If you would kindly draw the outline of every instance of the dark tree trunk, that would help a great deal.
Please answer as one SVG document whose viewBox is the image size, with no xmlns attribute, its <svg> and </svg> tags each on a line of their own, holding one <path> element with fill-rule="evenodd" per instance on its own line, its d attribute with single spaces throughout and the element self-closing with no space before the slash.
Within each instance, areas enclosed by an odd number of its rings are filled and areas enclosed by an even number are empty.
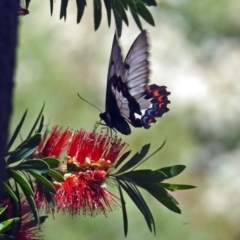
<svg viewBox="0 0 240 240">
<path fill-rule="evenodd" d="M 9 124 L 12 111 L 12 100 L 14 83 L 13 78 L 14 78 L 15 62 L 16 55 L 17 35 L 18 20 L 19 4 L 19 0 L 0 0 L 0 198 L 2 195 L 3 190 L 2 183 L 5 176 L 5 164 L 4 157 L 6 149 L 6 145 L 8 137 Z"/>
</svg>

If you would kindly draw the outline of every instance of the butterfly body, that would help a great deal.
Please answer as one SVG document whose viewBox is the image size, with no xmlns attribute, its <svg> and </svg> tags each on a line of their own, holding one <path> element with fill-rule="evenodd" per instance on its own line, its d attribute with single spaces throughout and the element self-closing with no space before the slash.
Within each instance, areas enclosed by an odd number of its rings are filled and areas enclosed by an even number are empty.
<svg viewBox="0 0 240 240">
<path fill-rule="evenodd" d="M 149 79 L 148 46 L 146 31 L 143 31 L 135 40 L 130 49 L 125 60 L 123 61 L 117 37 L 115 35 L 114 37 L 108 72 L 106 96 L 106 111 L 100 114 L 100 117 L 106 124 L 110 128 L 118 131 L 125 135 L 129 135 L 131 131 L 129 123 L 135 127 L 140 127 L 149 128 L 151 123 L 155 123 L 156 121 L 155 117 L 161 117 L 164 113 L 168 111 L 167 104 L 170 103 L 167 97 L 170 93 L 166 91 L 166 87 L 154 84 L 148 86 Z M 146 109 L 145 113 L 141 112 Z"/>
</svg>

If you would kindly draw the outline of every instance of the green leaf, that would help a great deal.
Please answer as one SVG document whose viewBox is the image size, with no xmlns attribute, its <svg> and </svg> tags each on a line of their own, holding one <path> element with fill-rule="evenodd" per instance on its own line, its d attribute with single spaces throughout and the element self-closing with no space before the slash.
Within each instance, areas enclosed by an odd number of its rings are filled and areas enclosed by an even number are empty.
<svg viewBox="0 0 240 240">
<path fill-rule="evenodd" d="M 33 126 L 28 135 L 27 139 L 31 139 L 30 138 L 35 131 L 36 131 L 36 127 L 42 115 L 42 113 L 44 109 L 45 105 L 45 103 L 44 103 L 36 120 L 34 124 L 33 125 Z"/>
<path fill-rule="evenodd" d="M 188 185 L 180 184 L 164 183 L 160 183 L 160 184 L 162 187 L 171 191 L 180 190 L 186 190 L 196 188 L 196 186 Z"/>
<path fill-rule="evenodd" d="M 49 180 L 47 179 L 43 176 L 42 175 L 30 170 L 28 172 L 39 182 L 49 191 L 55 194 L 56 192 L 56 190 Z"/>
<path fill-rule="evenodd" d="M 53 11 L 53 0 L 50 0 L 50 13 L 52 17 Z"/>
<path fill-rule="evenodd" d="M 95 31 L 97 30 L 100 25 L 101 21 L 102 14 L 101 11 L 101 0 L 94 0 L 94 27 Z"/>
<path fill-rule="evenodd" d="M 127 0 L 119 0 L 120 4 L 122 5 L 125 10 L 128 10 L 128 7 Z"/>
<path fill-rule="evenodd" d="M 49 168 L 48 164 L 43 161 L 39 159 L 36 159 L 32 160 L 26 160 L 21 162 L 21 163 L 11 169 L 18 170 L 23 170 L 27 171 L 31 170 L 35 172 L 42 173 L 46 173 L 49 169 Z"/>
<path fill-rule="evenodd" d="M 58 168 L 60 163 L 61 162 L 57 159 L 52 157 L 48 157 L 46 158 L 42 158 L 42 161 L 46 162 L 49 166 L 51 168 Z"/>
<path fill-rule="evenodd" d="M 151 6 L 157 6 L 157 4 L 155 0 L 141 0 L 142 3 L 143 1 L 146 5 Z"/>
<path fill-rule="evenodd" d="M 122 37 L 121 36 L 122 28 L 122 18 L 118 16 L 117 12 L 115 11 L 117 10 L 113 10 L 115 22 L 115 25 L 118 38 Z"/>
<path fill-rule="evenodd" d="M 77 23 L 80 23 L 81 20 L 85 9 L 86 4 L 86 0 L 76 0 L 77 6 Z"/>
<path fill-rule="evenodd" d="M 20 218 L 13 218 L 9 219 L 0 223 L 1 224 L 0 227 L 1 227 L 0 232 L 3 233 L 11 229 L 13 225 L 20 221 Z"/>
<path fill-rule="evenodd" d="M 134 167 L 133 169 L 137 168 L 137 167 L 145 162 L 159 151 L 162 149 L 166 142 L 166 140 L 164 140 L 164 141 L 160 147 L 152 153 L 146 158 Z"/>
<path fill-rule="evenodd" d="M 134 13 L 136 12 L 131 11 L 131 13 L 135 22 L 140 30 L 143 31 L 143 30 L 140 19 L 139 20 L 138 14 Z"/>
<path fill-rule="evenodd" d="M 136 7 L 137 5 L 137 11 L 140 16 L 147 22 L 153 26 L 155 26 L 154 20 L 150 12 L 149 11 L 142 2 L 138 1 Z"/>
<path fill-rule="evenodd" d="M 132 12 L 137 13 L 137 10 L 136 5 L 134 0 L 126 0 L 129 7 L 131 11 Z"/>
<path fill-rule="evenodd" d="M 28 10 L 29 5 L 31 1 L 32 0 L 26 0 L 26 7 Z"/>
<path fill-rule="evenodd" d="M 17 197 L 9 185 L 4 182 L 3 181 L 3 186 L 5 191 L 7 192 L 10 197 L 16 201 L 18 201 L 18 198 Z"/>
<path fill-rule="evenodd" d="M 32 212 L 37 225 L 40 225 L 40 220 L 38 211 L 34 200 L 32 196 L 23 188 L 22 189 L 24 194 L 31 210 L 31 212 Z"/>
<path fill-rule="evenodd" d="M 143 146 L 140 152 L 141 153 L 136 153 L 128 162 L 121 167 L 117 173 L 123 172 L 128 170 L 133 167 L 137 164 L 145 157 L 149 150 L 150 146 L 150 144 L 147 144 Z"/>
<path fill-rule="evenodd" d="M 129 151 L 124 153 L 119 159 L 116 164 L 115 167 L 116 168 L 128 157 L 131 152 L 131 150 L 129 150 Z"/>
<path fill-rule="evenodd" d="M 126 208 L 126 204 L 123 196 L 121 187 L 119 183 L 118 182 L 117 180 L 118 185 L 117 183 L 117 185 L 119 190 L 120 199 L 122 208 L 123 217 L 124 233 L 125 237 L 127 236 L 128 228 L 128 220 Z"/>
<path fill-rule="evenodd" d="M 0 216 L 4 213 L 7 208 L 7 206 L 3 207 L 1 205 L 0 210 Z"/>
<path fill-rule="evenodd" d="M 137 170 L 124 173 L 118 176 L 114 176 L 117 177 L 124 178 L 125 180 L 128 179 L 132 181 L 137 183 L 141 182 L 146 183 L 157 183 L 162 181 L 165 179 L 165 175 L 163 173 L 156 171 L 145 169 L 143 170 Z"/>
<path fill-rule="evenodd" d="M 23 176 L 16 171 L 11 169 L 8 169 L 8 172 L 11 177 L 21 186 L 22 190 L 25 190 L 29 195 L 33 196 L 33 194 L 34 194 L 32 189 L 29 184 Z"/>
<path fill-rule="evenodd" d="M 179 207 L 175 204 L 178 204 L 176 200 L 159 184 L 153 183 L 155 184 L 151 184 L 139 183 L 139 186 L 145 189 L 146 190 L 154 197 L 166 207 L 172 211 L 176 213 L 181 213 L 181 211 Z"/>
<path fill-rule="evenodd" d="M 110 0 L 104 0 L 104 2 L 107 14 L 108 25 L 110 28 L 111 22 L 111 15 L 112 1 Z"/>
<path fill-rule="evenodd" d="M 60 16 L 60 18 L 61 20 L 63 16 L 65 21 L 66 21 L 67 13 L 68 0 L 61 0 Z"/>
<path fill-rule="evenodd" d="M 154 234 L 155 232 L 155 225 L 153 217 L 146 203 L 141 195 L 141 194 L 135 186 L 126 182 L 123 183 L 119 181 L 119 183 L 129 196 L 138 208 L 143 215 L 146 221 L 150 231 L 152 232 L 152 227 L 153 225 Z"/>
<path fill-rule="evenodd" d="M 7 150 L 8 152 L 14 142 L 20 131 L 25 119 L 27 114 L 27 110 L 26 110 L 21 119 L 14 132 L 7 146 Z"/>
<path fill-rule="evenodd" d="M 54 170 L 50 169 L 49 170 L 47 174 L 51 177 L 58 182 L 64 182 L 65 180 L 63 176 L 61 174 Z"/>
<path fill-rule="evenodd" d="M 41 140 L 41 134 L 37 134 L 32 137 L 24 142 L 23 143 L 19 148 L 10 155 L 7 161 L 8 164 L 10 164 L 18 161 L 22 159 L 24 159 L 28 157 L 35 151 Z"/>
<path fill-rule="evenodd" d="M 40 119 L 38 130 L 36 130 L 37 133 L 41 133 L 43 136 L 44 134 L 42 134 L 42 132 L 44 127 L 44 116 L 41 116 L 41 121 Z"/>
<path fill-rule="evenodd" d="M 122 20 L 124 21 L 127 26 L 128 26 L 129 22 L 128 24 L 128 20 L 125 10 L 122 5 L 120 5 L 121 13 Z"/>
<path fill-rule="evenodd" d="M 166 179 L 171 178 L 178 175 L 179 174 L 187 167 L 183 165 L 175 165 L 173 166 L 161 168 L 157 170 L 154 171 L 160 171 L 166 175 Z"/>
</svg>

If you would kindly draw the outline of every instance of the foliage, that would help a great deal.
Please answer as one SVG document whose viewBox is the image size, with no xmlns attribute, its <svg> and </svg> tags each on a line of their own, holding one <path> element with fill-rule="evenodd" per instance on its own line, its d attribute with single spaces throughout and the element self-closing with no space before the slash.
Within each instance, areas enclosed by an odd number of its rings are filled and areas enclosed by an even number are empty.
<svg viewBox="0 0 240 240">
<path fill-rule="evenodd" d="M 109 27 L 111 25 L 111 21 L 112 13 L 114 18 L 115 23 L 119 38 L 121 36 L 122 26 L 123 21 L 128 27 L 128 20 L 126 12 L 129 10 L 135 22 L 140 30 L 142 31 L 142 25 L 139 17 L 141 16 L 145 21 L 154 26 L 155 25 L 154 20 L 151 14 L 146 6 L 156 6 L 157 4 L 155 0 L 103 0 L 106 10 L 108 22 Z M 102 0 L 93 0 L 94 25 L 94 29 L 97 30 L 100 25 L 102 17 Z M 87 5 L 87 0 L 76 0 L 77 10 L 77 23 L 81 23 L 80 22 L 84 13 L 85 8 Z M 69 0 L 61 0 L 60 15 L 60 19 L 64 18 L 65 21 L 67 17 L 67 9 Z M 50 12 L 52 16 L 54 5 L 54 1 L 50 0 Z M 26 6 L 28 9 L 31 0 L 26 0 Z"/>
</svg>

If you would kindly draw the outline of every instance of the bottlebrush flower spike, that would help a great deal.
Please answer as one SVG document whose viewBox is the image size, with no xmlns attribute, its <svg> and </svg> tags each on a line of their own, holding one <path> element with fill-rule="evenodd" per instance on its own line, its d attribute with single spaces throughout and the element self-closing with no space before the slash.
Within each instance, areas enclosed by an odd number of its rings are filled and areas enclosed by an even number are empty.
<svg viewBox="0 0 240 240">
<path fill-rule="evenodd" d="M 100 169 L 106 171 L 110 168 L 113 167 L 119 155 L 126 146 L 126 144 L 116 137 L 113 138 L 106 134 L 99 134 L 94 132 L 90 133 L 85 132 L 83 129 L 74 133 L 70 144 L 68 148 L 68 156 L 66 159 L 68 165 L 74 164 L 76 166 L 82 168 L 95 168 Z"/>
<path fill-rule="evenodd" d="M 51 132 L 47 132 L 40 143 L 35 153 L 35 155 L 39 155 L 42 157 L 54 157 L 58 158 L 61 156 L 60 155 L 67 146 L 70 140 L 71 142 L 72 130 L 71 132 L 68 128 L 65 130 L 63 130 L 63 128 L 57 125 L 55 126 L 54 126 Z"/>
<path fill-rule="evenodd" d="M 117 158 L 124 148 L 126 144 L 116 137 L 112 138 L 106 134 L 104 135 L 93 132 L 92 133 L 88 133 L 82 130 L 73 133 L 67 152 L 68 156 L 66 158 L 66 172 L 64 176 L 66 182 L 60 183 L 54 183 L 58 193 L 54 197 L 56 206 L 58 211 L 69 212 L 72 216 L 81 213 L 85 215 L 88 214 L 92 216 L 101 213 L 107 214 L 105 213 L 114 209 L 119 205 L 118 198 L 109 192 L 106 188 L 105 182 L 107 181 L 107 172 L 116 162 Z"/>
</svg>

